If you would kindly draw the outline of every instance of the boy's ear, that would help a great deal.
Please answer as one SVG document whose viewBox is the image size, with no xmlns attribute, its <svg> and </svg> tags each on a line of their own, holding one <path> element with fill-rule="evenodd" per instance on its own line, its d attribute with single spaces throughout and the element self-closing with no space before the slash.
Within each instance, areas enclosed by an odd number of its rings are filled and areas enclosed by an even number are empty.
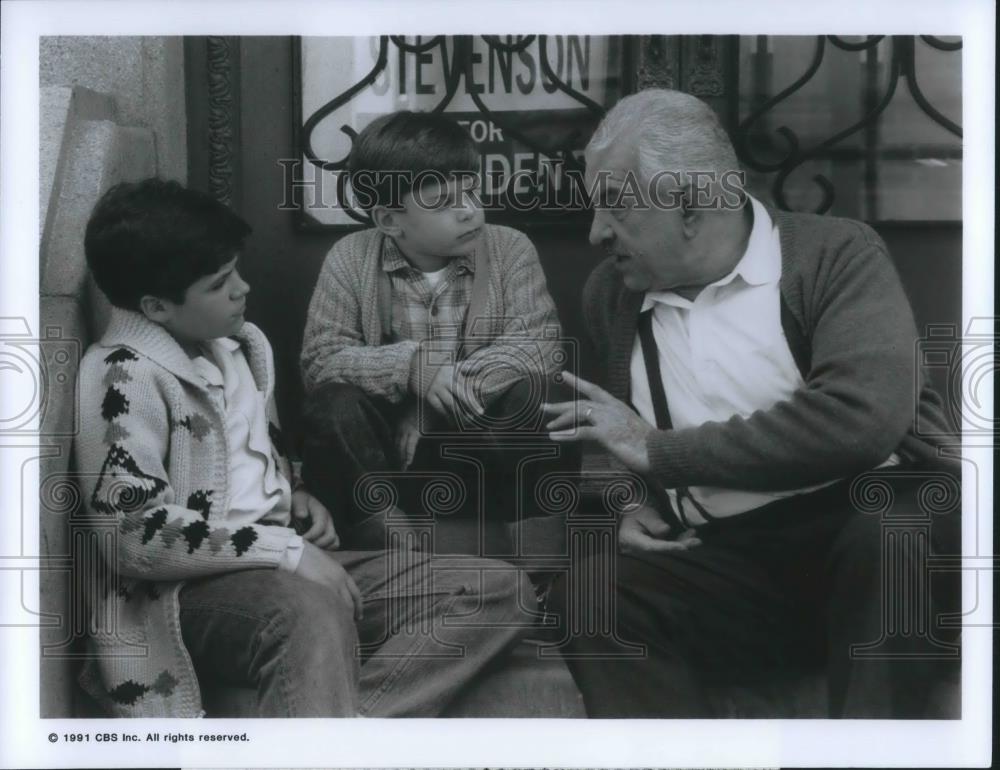
<svg viewBox="0 0 1000 770">
<path fill-rule="evenodd" d="M 151 321 L 161 324 L 168 320 L 170 316 L 170 311 L 165 301 L 151 295 L 144 295 L 140 300 L 139 306 L 142 313 Z"/>
<path fill-rule="evenodd" d="M 393 211 L 383 206 L 376 206 L 370 212 L 373 224 L 379 231 L 388 236 L 396 237 L 400 236 L 402 232 L 402 228 L 399 222 L 398 212 Z"/>
</svg>

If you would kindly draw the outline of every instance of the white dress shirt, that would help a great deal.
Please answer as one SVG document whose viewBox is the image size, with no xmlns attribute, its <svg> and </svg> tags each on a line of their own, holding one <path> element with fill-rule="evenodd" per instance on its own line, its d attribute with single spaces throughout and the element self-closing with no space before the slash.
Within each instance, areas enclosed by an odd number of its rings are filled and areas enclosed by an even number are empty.
<svg viewBox="0 0 1000 770">
<path fill-rule="evenodd" d="M 778 231 L 763 205 L 751 197 L 753 225 L 743 257 L 729 274 L 704 288 L 692 302 L 671 291 L 646 292 L 641 311 L 653 308 L 652 326 L 659 353 L 660 369 L 672 424 L 675 429 L 692 428 L 711 421 L 722 422 L 736 415 L 744 418 L 790 398 L 804 383 L 781 327 L 779 281 L 781 274 L 781 249 Z M 690 487 L 691 496 L 713 517 L 727 517 L 827 485 L 821 484 L 813 487 L 766 492 L 710 487 Z M 641 346 L 637 333 L 630 362 L 631 402 L 646 422 L 656 424 Z M 680 510 L 691 525 L 706 522 L 689 500 Z M 678 507 L 675 490 L 667 490 L 676 511 Z"/>
<path fill-rule="evenodd" d="M 281 473 L 274 458 L 269 433 L 264 393 L 258 390 L 248 364 L 238 342 L 230 338 L 218 338 L 202 344 L 209 355 L 193 358 L 194 367 L 204 380 L 212 397 L 218 400 L 226 420 L 226 436 L 229 452 L 229 507 L 226 520 L 237 527 L 265 521 L 285 526 L 291 525 L 291 492 L 289 480 Z M 297 568 L 303 549 L 301 536 L 294 535 L 279 567 L 292 571 Z"/>
</svg>

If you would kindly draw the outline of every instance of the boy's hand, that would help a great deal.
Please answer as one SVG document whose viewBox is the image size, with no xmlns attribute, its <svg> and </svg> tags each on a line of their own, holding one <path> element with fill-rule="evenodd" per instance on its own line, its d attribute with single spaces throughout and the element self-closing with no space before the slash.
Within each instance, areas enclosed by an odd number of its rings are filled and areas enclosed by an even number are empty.
<svg viewBox="0 0 1000 770">
<path fill-rule="evenodd" d="M 304 550 L 295 573 L 303 578 L 324 586 L 332 590 L 349 606 L 353 606 L 355 620 L 360 621 L 363 617 L 363 599 L 355 582 L 342 566 L 329 555 L 310 543 L 303 543 Z"/>
<path fill-rule="evenodd" d="M 454 365 L 447 365 L 439 368 L 431 382 L 425 397 L 428 403 L 437 411 L 446 417 L 452 419 L 456 418 L 456 408 L 459 404 L 466 409 L 476 415 L 482 415 L 484 410 L 481 404 L 477 401 L 468 378 L 457 372 Z"/>
<path fill-rule="evenodd" d="M 663 552 L 683 550 L 699 545 L 701 541 L 691 529 L 685 531 L 676 539 L 671 539 L 671 528 L 651 506 L 643 506 L 636 511 L 622 516 L 618 534 L 619 551 L 624 554 L 632 554 L 644 552 Z"/>
<path fill-rule="evenodd" d="M 331 514 L 323 504 L 304 489 L 299 489 L 292 493 L 291 511 L 293 528 L 307 541 L 320 548 L 331 550 L 336 550 L 340 545 L 340 540 L 334 526 Z"/>
<path fill-rule="evenodd" d="M 414 403 L 406 411 L 396 428 L 396 444 L 400 460 L 401 470 L 406 470 L 412 463 L 417 445 L 421 436 L 420 419 L 420 410 L 418 404 Z"/>
</svg>

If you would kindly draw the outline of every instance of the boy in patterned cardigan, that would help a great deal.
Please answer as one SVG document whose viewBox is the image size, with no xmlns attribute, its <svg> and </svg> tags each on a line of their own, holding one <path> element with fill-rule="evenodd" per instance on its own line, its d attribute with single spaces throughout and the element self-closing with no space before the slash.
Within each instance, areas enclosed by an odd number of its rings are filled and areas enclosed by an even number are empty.
<svg viewBox="0 0 1000 770">
<path fill-rule="evenodd" d="M 197 716 L 202 714 L 199 680 L 256 687 L 260 716 L 435 716 L 491 660 L 516 641 L 526 621 L 517 597 L 531 590 L 514 571 L 483 560 L 451 571 L 418 554 L 338 551 L 339 538 L 327 509 L 296 480 L 281 447 L 274 408 L 272 351 L 262 332 L 243 319 L 249 287 L 238 274 L 237 259 L 250 226 L 217 201 L 174 183 L 154 180 L 112 188 L 97 205 L 86 230 L 85 250 L 96 283 L 115 306 L 107 333 L 86 353 L 80 368 L 81 432 L 74 450 L 89 514 L 116 519 L 115 536 L 101 554 L 115 577 L 92 601 L 91 657 L 83 673 L 83 685 L 111 713 L 124 716 Z M 445 614 L 475 614 L 475 622 L 444 625 Z M 427 654 L 456 648 L 464 648 L 462 656 Z"/>
<path fill-rule="evenodd" d="M 561 347 L 559 322 L 535 248 L 523 232 L 485 223 L 477 191 L 479 153 L 468 132 L 442 114 L 401 111 L 375 119 L 356 137 L 349 159 L 349 177 L 358 205 L 369 214 L 373 226 L 337 240 L 323 264 L 308 311 L 300 360 L 307 399 L 303 475 L 330 507 L 346 540 L 359 547 L 382 547 L 384 522 L 360 509 L 356 483 L 367 473 L 461 479 L 467 497 L 466 513 L 508 519 L 535 512 L 518 508 L 533 498 L 532 487 L 545 472 L 575 470 L 579 451 L 551 443 L 542 429 L 540 406 L 545 399 L 563 400 L 574 395 L 553 376 L 570 366 Z M 409 515 L 432 514 L 416 496 L 400 489 L 401 508 Z M 445 451 L 465 441 L 473 447 L 465 460 L 445 460 Z M 508 434 L 532 445 L 519 451 L 502 447 Z M 334 476 L 325 470 L 333 465 L 342 471 Z M 482 499 L 490 511 L 474 510 Z M 525 495 L 512 488 L 519 480 Z"/>
</svg>

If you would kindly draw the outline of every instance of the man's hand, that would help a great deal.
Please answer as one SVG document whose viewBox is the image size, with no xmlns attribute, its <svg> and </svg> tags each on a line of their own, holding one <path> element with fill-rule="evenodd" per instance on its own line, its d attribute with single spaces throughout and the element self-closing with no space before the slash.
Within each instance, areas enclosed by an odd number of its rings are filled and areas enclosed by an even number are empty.
<svg viewBox="0 0 1000 770">
<path fill-rule="evenodd" d="M 406 470 L 411 464 L 415 454 L 416 448 L 421 436 L 420 417 L 420 411 L 418 403 L 413 403 L 406 411 L 396 427 L 396 444 L 402 470 Z"/>
<path fill-rule="evenodd" d="M 438 368 L 425 395 L 426 401 L 439 413 L 452 420 L 457 419 L 456 408 L 461 406 L 476 415 L 483 415 L 484 409 L 476 398 L 469 378 L 457 371 L 455 365 L 446 365 Z"/>
<path fill-rule="evenodd" d="M 299 489 L 292 493 L 291 509 L 293 521 L 293 528 L 302 535 L 303 539 L 320 548 L 331 550 L 336 550 L 340 545 L 339 536 L 335 529 L 330 512 L 323 504 L 304 489 Z"/>
<path fill-rule="evenodd" d="M 624 554 L 633 554 L 645 552 L 668 552 L 688 549 L 701 544 L 693 529 L 686 530 L 676 539 L 668 539 L 671 534 L 670 525 L 665 522 L 653 507 L 643 506 L 636 511 L 623 515 L 619 526 L 618 539 L 619 551 Z"/>
<path fill-rule="evenodd" d="M 554 417 L 545 427 L 550 431 L 549 436 L 555 441 L 571 441 L 592 440 L 597 442 L 622 462 L 626 467 L 640 474 L 649 473 L 650 467 L 646 439 L 655 429 L 628 406 L 599 387 L 568 372 L 563 372 L 564 379 L 584 397 L 575 402 L 547 403 L 542 406 L 545 412 Z M 579 426 L 574 426 L 574 418 L 578 413 L 581 421 Z"/>
<path fill-rule="evenodd" d="M 342 566 L 329 555 L 307 541 L 303 546 L 304 550 L 295 573 L 303 578 L 327 587 L 343 600 L 347 606 L 353 606 L 355 620 L 360 621 L 363 617 L 363 599 L 355 582 Z"/>
</svg>

